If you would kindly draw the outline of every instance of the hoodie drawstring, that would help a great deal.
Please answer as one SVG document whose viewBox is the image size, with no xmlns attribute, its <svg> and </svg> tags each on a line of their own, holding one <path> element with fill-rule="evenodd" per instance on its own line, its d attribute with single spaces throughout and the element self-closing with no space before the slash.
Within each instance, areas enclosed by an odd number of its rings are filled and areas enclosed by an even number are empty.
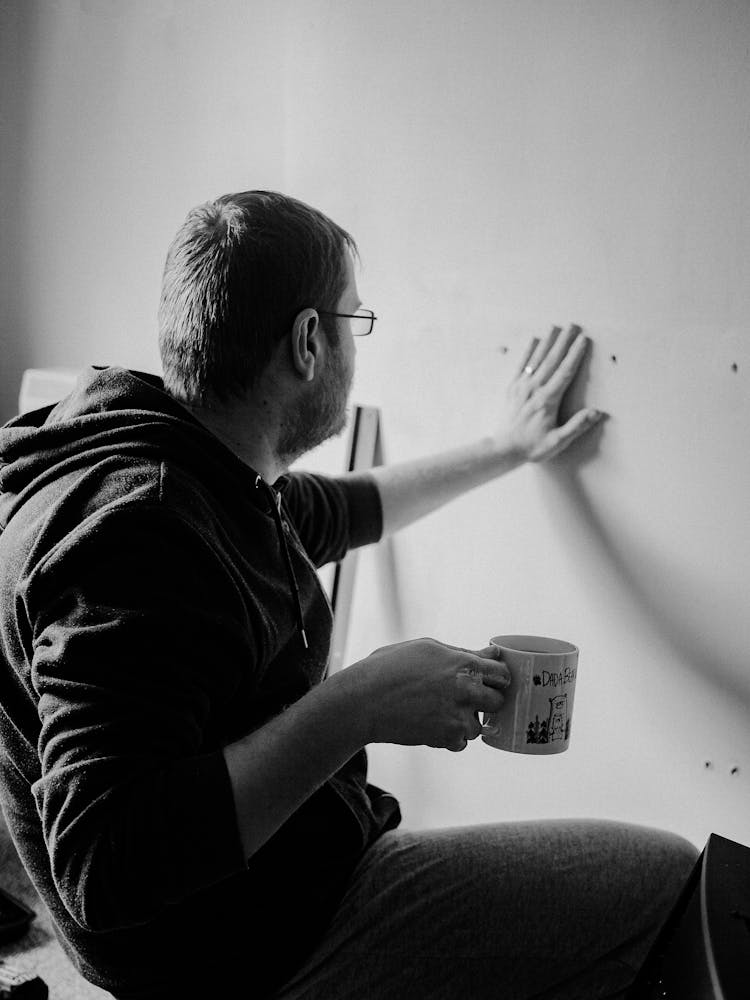
<svg viewBox="0 0 750 1000">
<path fill-rule="evenodd" d="M 281 494 L 264 481 L 261 475 L 257 475 L 255 482 L 256 490 L 262 482 L 270 499 L 280 544 L 283 553 L 288 577 L 294 600 L 298 626 L 305 650 L 309 648 L 300 598 L 299 588 L 294 571 L 281 517 Z"/>
</svg>

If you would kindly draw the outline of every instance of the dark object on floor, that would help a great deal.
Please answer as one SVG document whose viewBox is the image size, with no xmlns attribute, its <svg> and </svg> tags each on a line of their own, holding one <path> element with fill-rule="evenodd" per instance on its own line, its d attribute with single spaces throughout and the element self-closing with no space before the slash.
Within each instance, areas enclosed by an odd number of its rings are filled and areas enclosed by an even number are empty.
<svg viewBox="0 0 750 1000">
<path fill-rule="evenodd" d="M 629 1000 L 747 1000 L 750 977 L 750 848 L 712 833 L 681 894 L 628 994 Z"/>
<path fill-rule="evenodd" d="M 34 917 L 34 911 L 0 886 L 0 943 L 13 940 L 24 935 Z"/>
<path fill-rule="evenodd" d="M 10 838 L 0 812 L 0 882 L 13 898 L 32 911 L 34 918 L 26 926 L 25 933 L 14 940 L 0 943 L 0 961 L 4 961 L 29 980 L 39 979 L 48 987 L 50 1000 L 111 1000 L 111 994 L 85 981 L 72 965 L 54 934 L 51 917 L 38 895 L 22 865 Z M 24 1000 L 30 994 L 12 993 L 12 1000 Z M 0 991 L 0 1000 L 6 999 Z"/>
<path fill-rule="evenodd" d="M 41 978 L 23 973 L 19 969 L 0 960 L 0 1000 L 48 1000 L 48 988 Z"/>
</svg>

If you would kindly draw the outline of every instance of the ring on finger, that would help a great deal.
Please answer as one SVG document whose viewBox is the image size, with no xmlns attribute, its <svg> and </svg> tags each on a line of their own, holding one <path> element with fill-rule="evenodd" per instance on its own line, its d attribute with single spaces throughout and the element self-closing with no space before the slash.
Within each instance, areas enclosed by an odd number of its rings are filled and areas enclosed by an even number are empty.
<svg viewBox="0 0 750 1000">
<path fill-rule="evenodd" d="M 526 365 L 523 370 L 523 373 L 528 376 L 534 375 L 536 369 L 531 365 Z"/>
</svg>

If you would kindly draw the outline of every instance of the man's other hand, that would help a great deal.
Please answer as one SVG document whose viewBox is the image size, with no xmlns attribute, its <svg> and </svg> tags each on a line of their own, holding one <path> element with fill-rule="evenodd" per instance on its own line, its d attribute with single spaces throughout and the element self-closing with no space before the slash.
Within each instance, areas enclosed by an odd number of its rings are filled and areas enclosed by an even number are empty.
<svg viewBox="0 0 750 1000">
<path fill-rule="evenodd" d="M 503 692 L 510 682 L 510 673 L 497 648 L 492 646 L 476 651 L 450 646 L 428 637 L 383 647 L 346 669 L 343 674 L 353 686 L 352 711 L 359 712 L 367 743 L 392 743 L 406 745 L 423 745 L 459 751 L 484 731 L 478 714 L 497 712 L 504 702 Z"/>
</svg>

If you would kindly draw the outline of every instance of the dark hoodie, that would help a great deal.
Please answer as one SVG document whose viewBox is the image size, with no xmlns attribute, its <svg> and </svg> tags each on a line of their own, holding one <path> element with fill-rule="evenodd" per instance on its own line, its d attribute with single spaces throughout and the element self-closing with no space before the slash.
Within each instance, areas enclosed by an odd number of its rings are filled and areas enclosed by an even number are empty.
<svg viewBox="0 0 750 1000">
<path fill-rule="evenodd" d="M 332 478 L 294 473 L 270 487 L 165 392 L 159 378 L 118 368 L 91 368 L 71 395 L 56 405 L 17 417 L 0 430 L 0 788 L 6 820 L 22 860 L 55 921 L 62 943 L 85 977 L 120 997 L 266 996 L 292 975 L 323 932 L 355 864 L 373 839 L 400 820 L 396 801 L 367 783 L 365 751 L 360 752 L 303 805 L 249 861 L 243 857 L 223 747 L 263 724 L 323 679 L 333 616 L 314 568 L 342 557 L 348 548 L 376 541 L 383 530 L 378 488 L 366 473 Z"/>
</svg>

